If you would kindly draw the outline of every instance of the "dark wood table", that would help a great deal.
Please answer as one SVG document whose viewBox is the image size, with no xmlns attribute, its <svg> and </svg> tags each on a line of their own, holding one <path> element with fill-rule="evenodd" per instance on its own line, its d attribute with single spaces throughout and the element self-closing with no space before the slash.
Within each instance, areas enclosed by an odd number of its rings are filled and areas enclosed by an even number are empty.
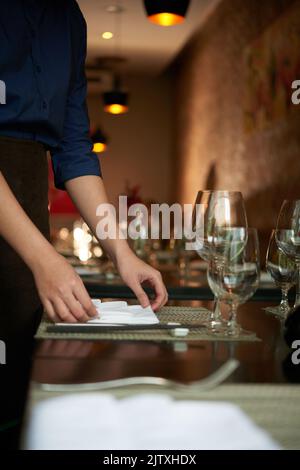
<svg viewBox="0 0 300 470">
<path fill-rule="evenodd" d="M 104 391 L 118 398 L 132 397 L 137 393 L 151 393 L 159 391 L 181 400 L 196 400 L 228 402 L 238 407 L 258 426 L 263 429 L 270 435 L 285 449 L 299 449 L 300 430 L 299 425 L 300 412 L 299 401 L 299 387 L 284 385 L 290 381 L 300 381 L 299 366 L 291 367 L 290 353 L 282 338 L 282 326 L 279 321 L 262 310 L 270 302 L 250 302 L 240 308 L 239 319 L 243 327 L 256 332 L 261 342 L 231 342 L 203 341 L 174 344 L 173 342 L 99 341 L 79 341 L 45 340 L 39 341 L 35 354 L 31 379 L 38 383 L 32 385 L 28 399 L 28 410 L 32 410 L 35 406 L 52 397 L 65 397 L 74 393 L 80 393 L 83 399 L 92 390 L 96 393 L 103 391 L 104 381 L 132 377 L 145 376 L 162 377 L 186 384 L 206 378 L 231 358 L 238 359 L 240 366 L 221 384 L 201 392 L 200 387 L 180 389 L 172 387 L 168 390 L 146 386 L 123 387 Z M 212 306 L 207 302 L 192 301 L 187 303 L 192 306 L 201 305 L 207 307 Z M 24 426 L 23 435 L 28 436 L 28 428 Z M 77 386 L 73 384 L 85 384 L 85 387 Z M 171 301 L 177 305 L 184 302 Z M 72 383 L 71 387 L 65 386 Z"/>
<path fill-rule="evenodd" d="M 173 343 L 113 341 L 42 341 L 38 344 L 35 355 L 32 379 L 43 383 L 72 383 L 95 382 L 134 376 L 159 376 L 182 382 L 189 382 L 203 378 L 210 374 L 231 357 L 239 359 L 240 366 L 230 380 L 238 382 L 272 382 L 279 383 L 290 379 L 286 376 L 292 373 L 289 369 L 288 350 L 283 339 L 282 326 L 278 320 L 263 311 L 263 307 L 279 304 L 280 290 L 262 284 L 250 302 L 240 307 L 239 320 L 244 328 L 255 332 L 262 341 L 254 343 L 207 341 L 186 343 L 186 350 L 178 351 Z M 182 305 L 212 307 L 212 294 L 207 284 L 205 271 L 196 273 L 189 280 L 179 276 L 177 271 L 170 269 L 163 269 L 162 274 L 169 293 L 169 305 Z M 133 299 L 133 292 L 116 277 L 109 281 L 98 275 L 82 277 L 91 297 Z"/>
<path fill-rule="evenodd" d="M 295 371 L 290 367 L 289 352 L 282 335 L 282 326 L 277 319 L 265 313 L 261 308 L 268 306 L 270 302 L 250 302 L 240 308 L 239 320 L 243 327 L 256 333 L 261 342 L 227 342 L 211 341 L 187 342 L 184 348 L 178 348 L 172 343 L 161 342 L 111 341 L 73 341 L 47 340 L 39 341 L 35 352 L 32 376 L 32 380 L 42 383 L 58 384 L 73 383 L 88 383 L 135 376 L 149 376 L 162 377 L 186 383 L 201 379 L 209 375 L 219 367 L 229 358 L 237 358 L 241 365 L 234 374 L 230 377 L 229 381 L 243 383 L 279 383 L 295 380 Z M 171 301 L 173 305 L 186 305 L 211 307 L 211 303 L 206 301 Z"/>
</svg>

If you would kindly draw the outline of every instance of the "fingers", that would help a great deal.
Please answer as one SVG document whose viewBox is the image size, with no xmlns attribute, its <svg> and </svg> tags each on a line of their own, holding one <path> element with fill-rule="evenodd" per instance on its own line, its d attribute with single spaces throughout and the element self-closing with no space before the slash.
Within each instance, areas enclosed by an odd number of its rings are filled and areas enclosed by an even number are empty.
<svg viewBox="0 0 300 470">
<path fill-rule="evenodd" d="M 61 298 L 57 297 L 52 301 L 55 313 L 60 319 L 62 322 L 71 323 L 76 323 L 77 321 L 76 316 L 72 315 L 70 311 L 63 300 Z"/>
<path fill-rule="evenodd" d="M 61 321 L 69 323 L 80 322 L 86 322 L 96 315 L 97 315 L 97 311 L 83 285 L 81 286 L 79 282 L 74 289 L 74 294 L 71 290 L 62 292 L 58 295 L 50 299 L 44 299 L 43 302 L 47 314 L 52 321 L 57 322 Z"/>
<path fill-rule="evenodd" d="M 155 293 L 155 299 L 151 303 L 152 307 L 155 311 L 159 309 L 164 305 L 165 305 L 168 299 L 168 294 L 162 279 L 160 272 L 156 272 L 150 276 L 143 279 L 144 282 L 148 282 L 154 289 Z M 146 293 L 142 287 L 139 281 L 133 285 L 129 285 L 134 292 L 141 306 L 144 308 L 150 305 L 149 299 Z"/>
<path fill-rule="evenodd" d="M 149 281 L 155 291 L 155 298 L 151 303 L 152 308 L 156 311 L 156 310 L 160 309 L 163 305 L 165 305 L 168 299 L 168 294 L 164 284 L 161 276 L 159 272 L 157 275 L 152 277 Z"/>
<path fill-rule="evenodd" d="M 76 320 L 76 321 L 81 322 L 85 322 L 89 320 L 90 318 L 85 311 L 83 307 L 79 301 L 74 297 L 73 293 L 69 293 L 71 294 L 65 296 L 63 299 L 67 308 Z"/>
<path fill-rule="evenodd" d="M 76 322 L 85 322 L 97 315 L 97 311 L 88 294 L 81 279 L 72 268 L 65 259 L 58 255 L 52 258 L 53 263 L 49 263 L 46 270 L 44 265 L 39 266 L 38 270 L 34 272 L 34 277 L 38 292 L 48 315 L 53 321 L 60 321 L 73 323 Z"/>
<path fill-rule="evenodd" d="M 77 300 L 85 311 L 85 314 L 88 315 L 89 319 L 94 317 L 98 315 L 97 309 L 96 308 L 86 290 L 82 282 L 80 282 L 73 290 L 74 295 Z"/>
<path fill-rule="evenodd" d="M 150 305 L 150 301 L 146 293 L 139 283 L 129 286 L 132 289 L 136 296 L 141 306 L 144 308 L 148 307 Z"/>
<path fill-rule="evenodd" d="M 59 322 L 60 319 L 59 319 L 55 313 L 54 309 L 50 300 L 45 299 L 43 302 L 43 305 L 48 316 L 53 322 Z"/>
</svg>

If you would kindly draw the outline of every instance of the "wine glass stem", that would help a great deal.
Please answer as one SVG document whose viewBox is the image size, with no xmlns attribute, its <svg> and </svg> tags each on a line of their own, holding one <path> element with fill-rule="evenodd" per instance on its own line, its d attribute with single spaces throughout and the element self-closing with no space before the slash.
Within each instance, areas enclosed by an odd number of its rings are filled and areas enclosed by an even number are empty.
<svg viewBox="0 0 300 470">
<path fill-rule="evenodd" d="M 280 309 L 284 312 L 288 312 L 290 307 L 289 308 L 288 295 L 288 289 L 284 288 L 281 289 L 282 294 L 282 298 L 280 304 Z"/>
<path fill-rule="evenodd" d="M 296 295 L 294 307 L 295 308 L 299 306 L 300 306 L 300 262 L 297 262 L 297 272 L 298 270 L 297 276 L 296 291 Z"/>
<path fill-rule="evenodd" d="M 212 311 L 210 319 L 211 319 L 211 322 L 215 322 L 216 323 L 220 321 L 221 319 L 220 302 L 216 296 L 214 298 L 214 302 L 213 311 Z"/>
<path fill-rule="evenodd" d="M 238 304 L 234 302 L 234 303 L 231 304 L 231 309 L 230 311 L 228 325 L 231 332 L 233 332 L 236 330 L 237 326 L 237 316 Z"/>
</svg>

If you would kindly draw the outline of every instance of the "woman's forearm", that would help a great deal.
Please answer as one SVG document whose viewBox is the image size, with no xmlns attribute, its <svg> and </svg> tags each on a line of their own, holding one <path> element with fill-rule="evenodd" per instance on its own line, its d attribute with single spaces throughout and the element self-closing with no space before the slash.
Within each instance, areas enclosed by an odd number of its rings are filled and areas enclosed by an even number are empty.
<svg viewBox="0 0 300 470">
<path fill-rule="evenodd" d="M 85 321 L 97 314 L 96 310 L 89 297 L 80 278 L 63 257 L 61 257 L 33 223 L 22 208 L 14 196 L 0 171 L 0 234 L 19 255 L 32 271 L 39 296 L 48 315 L 53 321 L 64 321 L 68 322 Z"/>
<path fill-rule="evenodd" d="M 93 232 L 98 238 L 101 245 L 114 261 L 117 262 L 120 257 L 130 250 L 130 249 L 126 240 L 119 238 L 118 233 L 118 226 L 116 232 L 117 235 L 115 239 L 111 238 L 102 239 L 96 232 L 97 225 L 99 221 L 99 216 L 96 214 L 98 206 L 102 204 L 108 204 L 108 199 L 102 179 L 99 177 L 90 175 L 92 176 L 84 176 L 73 179 L 66 182 L 66 187 L 69 194 L 84 219 Z M 112 216 L 111 223 L 116 223 Z"/>
<path fill-rule="evenodd" d="M 2 173 L 0 171 L 0 234 L 19 255 L 29 267 L 32 271 L 39 264 L 40 260 L 51 253 L 56 253 L 53 247 L 45 238 L 33 223 L 19 204 L 9 187 Z"/>
<path fill-rule="evenodd" d="M 148 297 L 143 288 L 144 283 L 150 284 L 155 292 L 155 297 L 151 302 L 153 310 L 156 310 L 166 303 L 168 295 L 159 272 L 139 259 L 132 251 L 129 247 L 126 240 L 119 237 L 117 223 L 112 213 L 110 220 L 116 229 L 116 236 L 104 239 L 97 231 L 97 226 L 99 222 L 99 215 L 97 215 L 97 209 L 99 205 L 108 203 L 106 193 L 102 179 L 96 176 L 83 176 L 67 181 L 66 186 L 68 192 L 83 217 L 91 229 L 98 238 L 102 246 L 111 257 L 117 267 L 122 279 L 132 290 L 143 307 L 147 307 L 150 302 Z"/>
</svg>

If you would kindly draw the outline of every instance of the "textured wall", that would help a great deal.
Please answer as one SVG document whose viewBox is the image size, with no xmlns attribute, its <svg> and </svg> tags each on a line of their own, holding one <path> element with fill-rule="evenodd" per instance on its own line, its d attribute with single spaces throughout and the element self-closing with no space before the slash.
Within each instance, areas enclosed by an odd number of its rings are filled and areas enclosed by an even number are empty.
<svg viewBox="0 0 300 470">
<path fill-rule="evenodd" d="M 176 198 L 182 202 L 193 202 L 198 189 L 222 189 L 241 190 L 247 202 L 249 223 L 259 228 L 264 238 L 275 224 L 277 213 L 283 198 L 290 197 L 300 198 L 300 106 L 267 126 L 250 132 L 245 131 L 244 114 L 244 101 L 246 73 L 245 62 L 245 50 L 272 25 L 279 21 L 283 15 L 289 14 L 300 28 L 300 1 L 260 0 L 223 0 L 216 9 L 203 28 L 186 47 L 176 65 L 177 81 L 177 191 Z"/>
</svg>

